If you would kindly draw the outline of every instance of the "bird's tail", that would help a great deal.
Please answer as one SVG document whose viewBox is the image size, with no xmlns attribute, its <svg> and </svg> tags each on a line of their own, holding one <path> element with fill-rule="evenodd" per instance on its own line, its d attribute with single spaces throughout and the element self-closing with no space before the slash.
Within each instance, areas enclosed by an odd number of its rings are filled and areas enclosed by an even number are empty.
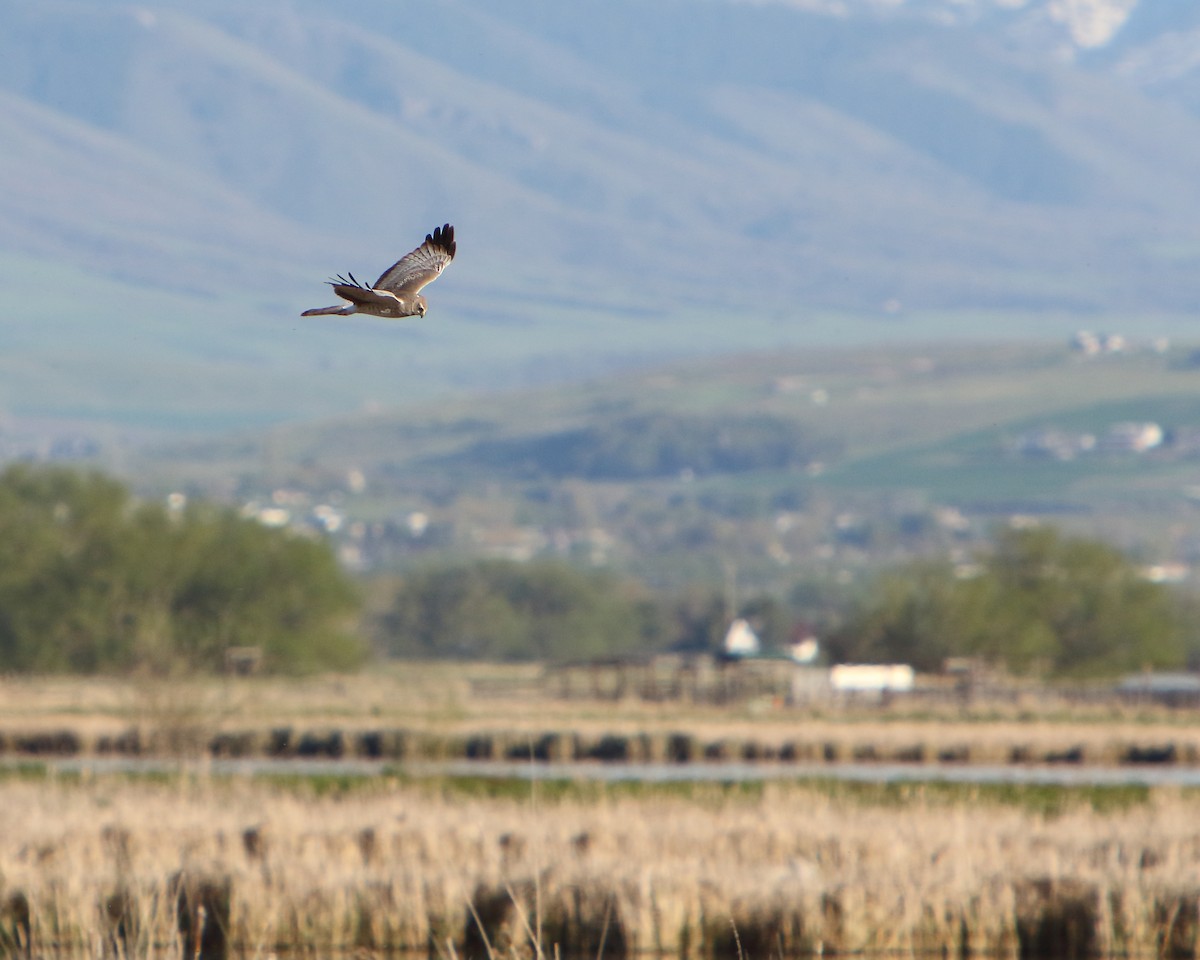
<svg viewBox="0 0 1200 960">
<path fill-rule="evenodd" d="M 301 316 L 339 315 L 346 316 L 350 315 L 356 312 L 355 308 L 353 304 L 344 304 L 320 308 L 316 308 L 303 311 Z"/>
</svg>

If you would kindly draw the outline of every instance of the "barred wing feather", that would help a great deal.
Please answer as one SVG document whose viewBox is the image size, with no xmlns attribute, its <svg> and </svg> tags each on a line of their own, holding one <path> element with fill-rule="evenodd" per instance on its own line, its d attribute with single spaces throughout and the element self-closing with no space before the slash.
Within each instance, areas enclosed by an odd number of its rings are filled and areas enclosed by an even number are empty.
<svg viewBox="0 0 1200 960">
<path fill-rule="evenodd" d="M 380 276 L 372 288 L 399 294 L 406 293 L 416 293 L 439 276 L 442 271 L 453 259 L 456 251 L 453 226 L 446 224 L 426 236 L 425 241 L 418 247 L 404 256 Z"/>
</svg>

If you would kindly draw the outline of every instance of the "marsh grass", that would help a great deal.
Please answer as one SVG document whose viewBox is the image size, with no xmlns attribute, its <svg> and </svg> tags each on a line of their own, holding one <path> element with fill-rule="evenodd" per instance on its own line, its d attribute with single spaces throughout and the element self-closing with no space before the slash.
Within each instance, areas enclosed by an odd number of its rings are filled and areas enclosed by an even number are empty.
<svg viewBox="0 0 1200 960">
<path fill-rule="evenodd" d="M 806 777 L 768 781 L 752 779 L 723 781 L 685 780 L 656 781 L 635 779 L 610 781 L 546 777 L 500 777 L 439 775 L 416 777 L 395 771 L 384 776 L 389 785 L 447 802 L 474 800 L 521 801 L 534 797 L 553 803 L 609 803 L 623 799 L 649 804 L 679 801 L 714 809 L 731 802 L 760 802 L 772 787 L 785 791 L 808 791 L 832 803 L 887 808 L 978 805 L 1010 807 L 1049 818 L 1074 809 L 1086 808 L 1098 813 L 1119 812 L 1149 803 L 1154 791 L 1145 784 L 1047 784 L 1012 782 L 978 783 L 938 780 L 910 781 L 857 781 L 838 778 Z M 261 774 L 259 781 L 319 796 L 377 792 L 379 779 L 373 775 Z M 1178 788 L 1178 796 L 1200 799 L 1200 788 Z"/>
<path fill-rule="evenodd" d="M 1067 789 L 1052 803 L 1042 787 L 1002 790 L 955 785 L 900 792 L 843 784 L 678 785 L 512 784 L 501 794 L 448 780 L 426 783 L 373 780 L 324 785 L 200 776 L 161 782 L 107 776 L 69 780 L 28 776 L 0 781 L 0 903 L 26 902 L 35 951 L 84 950 L 95 956 L 147 957 L 195 952 L 180 939 L 179 885 L 211 886 L 204 917 L 219 917 L 229 951 L 260 957 L 281 950 L 375 952 L 413 950 L 439 957 L 623 958 L 638 953 L 754 960 L 792 955 L 871 952 L 1071 958 L 1097 953 L 1196 956 L 1200 886 L 1200 798 L 1179 790 Z M 198 944 L 206 927 L 193 919 L 187 943 Z"/>
<path fill-rule="evenodd" d="M 589 744 L 636 762 L 703 762 L 705 756 L 777 762 L 930 762 L 944 755 L 969 762 L 1118 763 L 1131 746 L 1173 745 L 1175 763 L 1200 763 L 1200 729 L 1188 713 L 1052 708 L 928 714 L 888 710 L 832 715 L 620 703 L 603 705 L 471 696 L 472 680 L 494 680 L 501 668 L 428 666 L 358 678 L 138 681 L 0 680 L 0 732 L 70 730 L 84 753 L 124 736 L 141 749 L 195 758 L 217 733 L 258 751 L 280 730 L 352 750 L 359 732 L 378 730 L 379 774 L 277 774 L 248 778 L 213 776 L 203 760 L 187 762 L 182 773 L 61 773 L 35 760 L 0 768 L 0 954 L 63 949 L 114 958 L 194 955 L 206 938 L 240 954 L 416 951 L 440 958 L 625 958 L 637 953 L 756 960 L 794 955 L 881 952 L 959 957 L 988 954 L 1062 960 L 1101 952 L 1195 958 L 1200 928 L 1200 801 L 1197 792 L 1138 786 L 869 782 L 815 778 L 773 782 L 602 782 L 536 778 L 416 777 L 389 759 L 451 756 L 472 740 L 536 763 Z M 511 685 L 528 689 L 530 670 L 521 667 Z"/>
</svg>

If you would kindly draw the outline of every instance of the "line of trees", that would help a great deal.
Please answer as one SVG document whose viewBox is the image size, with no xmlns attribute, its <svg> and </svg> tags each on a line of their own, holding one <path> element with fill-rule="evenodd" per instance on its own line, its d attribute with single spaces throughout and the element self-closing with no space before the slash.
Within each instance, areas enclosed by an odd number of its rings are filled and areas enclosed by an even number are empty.
<svg viewBox="0 0 1200 960">
<path fill-rule="evenodd" d="M 601 570 L 582 570 L 558 559 L 527 562 L 486 559 L 426 567 L 403 577 L 392 592 L 389 606 L 376 620 L 376 647 L 393 657 L 444 657 L 491 660 L 582 660 L 666 650 L 715 652 L 721 647 L 731 616 L 723 589 L 700 585 L 668 594 L 656 594 L 638 582 Z M 767 646 L 783 647 L 790 633 L 792 619 L 784 602 L 760 595 L 739 606 L 738 615 L 750 618 Z"/>
<path fill-rule="evenodd" d="M 99 474 L 19 465 L 0 474 L 0 669 L 23 672 L 58 672 L 219 670 L 228 647 L 258 646 L 268 669 L 293 670 L 352 667 L 362 660 L 362 646 L 351 629 L 359 605 L 356 590 L 339 568 L 328 546 L 265 527 L 224 508 L 198 503 L 173 512 L 162 504 L 137 502 L 122 485 Z"/>
<path fill-rule="evenodd" d="M 1193 598 L 1180 590 L 1147 580 L 1133 562 L 1111 547 L 1090 539 L 1065 536 L 1051 527 L 1005 530 L 972 563 L 958 566 L 943 560 L 912 563 L 879 576 L 829 642 L 831 656 L 847 661 L 904 661 L 924 670 L 936 670 L 948 656 L 973 656 L 1006 668 L 1015 674 L 1068 678 L 1111 676 L 1147 668 L 1176 669 L 1195 664 L 1200 651 Z"/>
<path fill-rule="evenodd" d="M 380 619 L 382 645 L 389 655 L 406 657 L 456 657 L 466 659 L 521 660 L 587 658 L 624 654 L 657 646 L 663 638 L 650 595 L 636 585 L 603 572 L 585 572 L 559 561 L 535 561 L 527 564 L 504 560 L 482 560 L 419 570 L 401 580 L 389 608 Z"/>
<path fill-rule="evenodd" d="M 922 670 L 938 670 L 948 656 L 975 656 L 1019 674 L 1059 677 L 1109 676 L 1140 669 L 1200 666 L 1200 623 L 1192 595 L 1145 579 L 1129 559 L 1101 542 L 1065 536 L 1051 528 L 1001 531 L 971 564 L 921 560 L 884 572 L 853 601 L 831 607 L 828 592 L 797 588 L 790 601 L 754 596 L 731 612 L 720 587 L 700 585 L 666 596 L 614 573 L 579 569 L 561 561 L 472 560 L 417 569 L 392 583 L 370 633 L 377 651 L 388 656 L 521 660 L 590 658 L 664 649 L 716 650 L 732 613 L 749 618 L 768 648 L 784 646 L 797 619 L 824 625 L 825 656 L 833 661 L 908 662 Z M 19 672 L 220 671 L 229 647 L 257 647 L 266 670 L 351 669 L 365 657 L 359 590 L 339 567 L 328 544 L 243 518 L 229 509 L 199 502 L 178 510 L 135 500 L 122 485 L 100 474 L 16 465 L 0 475 L 0 670 Z"/>
<path fill-rule="evenodd" d="M 915 561 L 883 573 L 838 609 L 830 609 L 826 598 L 800 586 L 789 602 L 766 596 L 749 597 L 735 612 L 752 623 L 767 648 L 783 648 L 798 621 L 824 623 L 825 658 L 834 662 L 907 662 L 924 671 L 938 671 L 949 656 L 974 656 L 1016 674 L 1059 678 L 1113 676 L 1146 668 L 1173 669 L 1200 664 L 1200 640 L 1192 597 L 1175 588 L 1148 581 L 1128 558 L 1101 542 L 1064 536 L 1052 528 L 1004 530 L 970 563 L 956 565 L 947 560 Z M 421 570 L 402 580 L 380 622 L 382 647 L 391 655 L 516 659 L 568 659 L 666 648 L 717 651 L 731 615 L 720 589 L 699 586 L 672 596 L 655 595 L 608 574 L 581 572 L 558 562 L 475 561 Z"/>
</svg>

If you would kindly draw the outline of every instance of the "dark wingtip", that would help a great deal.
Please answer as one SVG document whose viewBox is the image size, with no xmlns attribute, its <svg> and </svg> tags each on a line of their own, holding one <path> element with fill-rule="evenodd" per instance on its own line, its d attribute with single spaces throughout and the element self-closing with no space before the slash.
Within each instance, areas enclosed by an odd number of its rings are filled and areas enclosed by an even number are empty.
<svg viewBox="0 0 1200 960">
<path fill-rule="evenodd" d="M 454 228 L 451 224 L 447 223 L 442 226 L 434 229 L 433 234 L 427 234 L 426 238 L 426 242 L 442 248 L 453 258 L 456 252 L 456 243 L 454 235 Z"/>
</svg>

